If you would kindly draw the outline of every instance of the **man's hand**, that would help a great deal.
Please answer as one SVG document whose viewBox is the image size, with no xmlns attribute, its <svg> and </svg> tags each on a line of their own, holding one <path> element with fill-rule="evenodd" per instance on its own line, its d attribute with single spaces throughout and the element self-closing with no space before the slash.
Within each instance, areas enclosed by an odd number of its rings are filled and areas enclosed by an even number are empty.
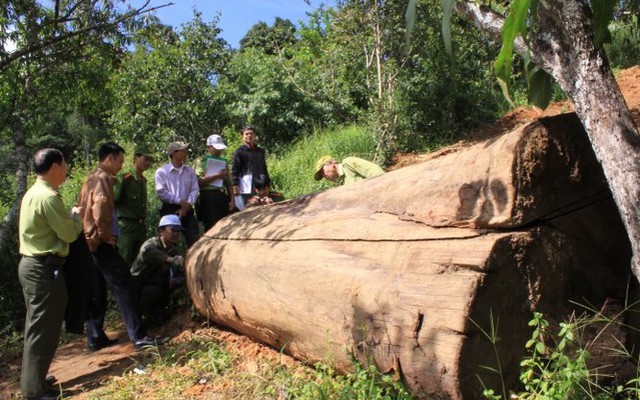
<svg viewBox="0 0 640 400">
<path fill-rule="evenodd" d="M 239 194 L 239 187 L 236 185 L 235 184 L 232 188 L 233 196 L 235 196 Z"/>
<path fill-rule="evenodd" d="M 172 264 L 178 266 L 184 266 L 184 259 L 182 256 L 178 255 L 176 256 L 174 256 L 173 259 Z"/>
<path fill-rule="evenodd" d="M 192 207 L 190 203 L 186 200 L 181 200 L 180 205 L 180 209 L 175 213 L 181 218 L 185 217 Z"/>
</svg>

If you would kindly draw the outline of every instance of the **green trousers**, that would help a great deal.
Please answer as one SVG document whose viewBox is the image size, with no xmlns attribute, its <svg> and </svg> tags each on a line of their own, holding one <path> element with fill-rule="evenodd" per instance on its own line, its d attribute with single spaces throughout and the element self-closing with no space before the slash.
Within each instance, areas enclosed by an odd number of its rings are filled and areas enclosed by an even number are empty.
<svg viewBox="0 0 640 400">
<path fill-rule="evenodd" d="M 46 265 L 42 257 L 32 257 L 24 256 L 19 263 L 18 270 L 19 279 L 22 286 L 26 309 L 26 316 L 24 334 L 24 345 L 21 378 L 21 386 L 23 397 L 37 397 L 43 395 L 49 388 L 45 383 L 45 379 L 59 342 L 62 324 L 68 299 L 64 275 L 61 269 L 56 274 L 53 267 Z"/>
<path fill-rule="evenodd" d="M 146 226 L 144 220 L 140 220 L 120 218 L 118 221 L 119 235 L 117 242 L 118 251 L 124 260 L 131 266 L 137 255 L 141 246 L 146 240 Z"/>
</svg>

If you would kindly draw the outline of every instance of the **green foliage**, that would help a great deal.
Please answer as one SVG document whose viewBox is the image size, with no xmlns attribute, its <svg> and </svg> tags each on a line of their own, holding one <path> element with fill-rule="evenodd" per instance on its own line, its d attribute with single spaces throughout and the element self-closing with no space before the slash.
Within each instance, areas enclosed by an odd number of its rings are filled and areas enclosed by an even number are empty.
<svg viewBox="0 0 640 400">
<path fill-rule="evenodd" d="M 346 375 L 336 375 L 334 369 L 324 364 L 316 363 L 312 380 L 285 380 L 284 386 L 288 388 L 286 394 L 288 399 L 297 399 L 370 400 L 412 399 L 412 397 L 406 390 L 401 383 L 397 381 L 391 376 L 380 373 L 375 365 L 364 366 L 354 361 L 354 371 Z"/>
<path fill-rule="evenodd" d="M 240 51 L 244 51 L 250 48 L 256 49 L 268 55 L 276 55 L 280 53 L 290 46 L 294 45 L 297 41 L 296 36 L 296 29 L 294 24 L 288 19 L 284 19 L 276 17 L 274 23 L 271 27 L 264 22 L 260 21 L 251 27 L 240 41 Z"/>
<path fill-rule="evenodd" d="M 519 34 L 523 39 L 526 39 L 527 27 L 527 21 L 530 4 L 530 0 L 514 0 L 511 4 L 509 13 L 503 27 L 502 34 L 502 47 L 494 66 L 497 78 L 500 85 L 506 98 L 509 98 L 508 86 L 511 76 L 511 68 L 513 55 L 514 41 Z"/>
<path fill-rule="evenodd" d="M 503 394 L 498 396 L 493 389 L 485 388 L 483 395 L 485 399 L 495 400 L 511 398 L 544 400 L 588 399 L 606 400 L 639 398 L 640 393 L 640 369 L 635 377 L 624 384 L 613 387 L 602 385 L 597 370 L 590 370 L 588 363 L 590 356 L 589 348 L 609 325 L 621 323 L 615 320 L 621 316 L 608 317 L 595 310 L 587 308 L 590 315 L 586 313 L 578 317 L 571 315 L 567 321 L 559 323 L 557 327 L 551 325 L 540 312 L 535 312 L 529 325 L 533 330 L 530 338 L 525 345 L 530 354 L 521 361 L 520 381 L 525 389 L 516 395 L 512 394 L 509 398 L 503 389 Z M 617 350 L 609 349 L 617 355 L 636 363 L 634 356 L 622 349 Z M 624 312 L 633 312 L 630 305 Z M 489 336 L 494 336 L 494 332 Z"/>
<path fill-rule="evenodd" d="M 534 329 L 530 340 L 526 343 L 526 347 L 531 350 L 532 354 L 521 362 L 523 369 L 520 375 L 520 379 L 524 385 L 526 393 L 522 398 L 541 399 L 561 399 L 574 398 L 582 394 L 590 375 L 586 362 L 590 354 L 576 342 L 575 331 L 577 327 L 577 321 L 573 321 L 560 323 L 560 330 L 557 336 L 558 340 L 553 348 L 547 346 L 544 339 L 548 332 L 549 323 L 543 319 L 542 314 L 536 312 L 533 319 L 529 323 Z"/>
<path fill-rule="evenodd" d="M 595 46 L 599 47 L 606 43 L 610 42 L 611 38 L 609 30 L 609 24 L 613 17 L 614 11 L 617 1 L 615 0 L 592 0 L 591 5 L 593 12 L 593 27 L 595 35 L 594 40 Z"/>
<path fill-rule="evenodd" d="M 373 136 L 363 128 L 352 126 L 336 130 L 323 132 L 300 138 L 290 146 L 280 149 L 277 155 L 271 154 L 267 161 L 274 189 L 283 193 L 287 199 L 301 195 L 322 190 L 335 185 L 327 180 L 317 181 L 313 179 L 315 164 L 322 155 L 330 155 L 338 160 L 348 156 L 355 156 L 371 160 L 375 147 Z"/>
<path fill-rule="evenodd" d="M 636 14 L 631 14 L 628 18 L 624 19 L 621 18 L 615 21 L 610 25 L 611 37 L 611 41 L 603 45 L 611 65 L 614 68 L 628 68 L 640 64 L 640 25 L 639 20 L 640 16 Z"/>
<path fill-rule="evenodd" d="M 225 41 L 219 37 L 220 30 L 217 26 L 217 19 L 205 24 L 199 13 L 195 12 L 194 19 L 183 27 L 182 31 L 178 33 L 167 27 L 158 26 L 144 30 L 136 39 L 138 44 L 132 54 L 126 58 L 121 67 L 112 77 L 110 88 L 115 95 L 114 104 L 110 120 L 115 138 L 138 143 L 164 144 L 177 139 L 198 143 L 209 135 L 210 129 L 219 128 L 226 125 L 221 100 L 216 90 L 216 81 L 227 62 L 230 54 Z"/>
</svg>

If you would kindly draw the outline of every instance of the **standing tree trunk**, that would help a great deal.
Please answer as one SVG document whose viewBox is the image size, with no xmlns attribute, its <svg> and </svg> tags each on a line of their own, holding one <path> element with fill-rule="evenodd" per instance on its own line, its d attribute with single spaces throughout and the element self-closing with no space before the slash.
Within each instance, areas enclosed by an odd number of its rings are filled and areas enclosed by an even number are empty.
<svg viewBox="0 0 640 400">
<path fill-rule="evenodd" d="M 27 181 L 28 157 L 26 143 L 26 137 L 23 126 L 22 118 L 18 113 L 14 113 L 9 117 L 9 122 L 13 135 L 12 135 L 16 153 L 16 195 L 10 209 L 5 216 L 0 225 L 0 253 L 5 253 L 8 246 L 12 244 L 16 231 L 17 224 L 22 198 L 27 189 Z"/>
<path fill-rule="evenodd" d="M 601 48 L 596 48 L 594 43 L 593 14 L 588 0 L 541 0 L 537 12 L 535 25 L 530 31 L 530 49 L 533 61 L 556 79 L 573 103 L 577 114 L 585 127 L 597 158 L 601 164 L 631 243 L 633 254 L 631 267 L 636 277 L 640 279 L 640 222 L 638 218 L 640 208 L 640 136 L 632 121 L 630 112 L 609 67 L 606 57 Z M 495 35 L 499 35 L 505 19 L 487 8 L 468 1 L 457 2 L 457 10 L 472 20 L 480 29 Z M 520 39 L 515 45 L 520 51 L 524 50 L 523 43 Z"/>
</svg>

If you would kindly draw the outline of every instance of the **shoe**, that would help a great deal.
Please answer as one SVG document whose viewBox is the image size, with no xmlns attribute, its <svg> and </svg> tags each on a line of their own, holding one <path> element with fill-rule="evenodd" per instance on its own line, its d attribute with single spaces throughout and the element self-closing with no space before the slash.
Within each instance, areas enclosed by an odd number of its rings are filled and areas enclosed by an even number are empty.
<svg viewBox="0 0 640 400">
<path fill-rule="evenodd" d="M 50 386 L 54 385 L 57 381 L 57 379 L 55 376 L 51 375 L 50 375 L 45 378 L 45 384 L 49 386 Z"/>
<path fill-rule="evenodd" d="M 93 342 L 89 342 L 88 345 L 89 350 L 93 352 L 98 351 L 104 348 L 112 346 L 118 343 L 119 342 L 118 338 L 110 339 L 106 337 L 104 339 Z"/>
<path fill-rule="evenodd" d="M 58 390 L 48 389 L 43 395 L 34 397 L 27 397 L 27 400 L 56 400 L 65 396 L 65 393 Z"/>
<path fill-rule="evenodd" d="M 147 347 L 163 345 L 170 340 L 170 337 L 163 337 L 159 338 L 152 335 L 148 335 L 142 339 L 140 339 L 134 342 L 134 347 L 137 352 Z"/>
</svg>

